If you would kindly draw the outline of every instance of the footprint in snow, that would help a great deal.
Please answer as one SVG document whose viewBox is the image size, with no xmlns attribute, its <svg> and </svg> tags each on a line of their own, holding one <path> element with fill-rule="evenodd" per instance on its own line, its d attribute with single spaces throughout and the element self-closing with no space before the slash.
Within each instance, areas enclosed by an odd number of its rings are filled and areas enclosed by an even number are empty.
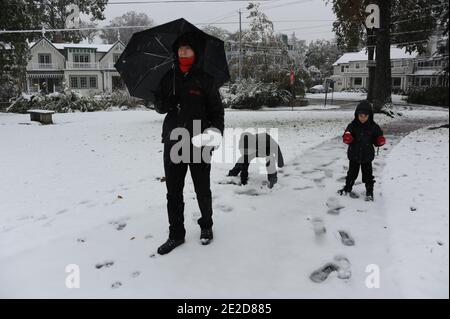
<svg viewBox="0 0 450 319">
<path fill-rule="evenodd" d="M 114 265 L 114 261 L 106 261 L 102 263 L 98 263 L 95 265 L 96 269 L 107 268 L 109 268 L 113 266 Z"/>
<path fill-rule="evenodd" d="M 320 236 L 326 233 L 326 229 L 323 220 L 320 218 L 316 218 L 318 217 L 312 219 L 312 221 L 313 229 L 316 236 Z"/>
<path fill-rule="evenodd" d="M 140 276 L 141 274 L 141 272 L 139 271 L 134 271 L 131 275 L 132 278 L 136 278 Z"/>
<path fill-rule="evenodd" d="M 334 257 L 335 262 L 338 267 L 338 278 L 341 279 L 350 279 L 352 274 L 351 271 L 351 264 L 349 260 L 344 256 L 339 255 Z"/>
<path fill-rule="evenodd" d="M 337 215 L 339 214 L 341 209 L 346 208 L 340 204 L 338 198 L 334 197 L 329 197 L 326 203 L 326 204 L 329 209 L 328 209 L 327 213 L 333 215 Z"/>
<path fill-rule="evenodd" d="M 220 204 L 216 206 L 216 210 L 217 209 L 224 212 L 229 213 L 227 212 L 231 212 L 235 209 L 232 207 L 227 205 L 221 204 Z"/>
<path fill-rule="evenodd" d="M 325 170 L 324 173 L 325 177 L 327 178 L 331 178 L 335 175 L 334 174 L 332 170 Z"/>
<path fill-rule="evenodd" d="M 333 263 L 328 263 L 323 266 L 312 273 L 310 276 L 311 281 L 312 281 L 316 283 L 321 283 L 325 281 L 329 276 L 331 273 L 338 270 L 338 266 Z"/>
<path fill-rule="evenodd" d="M 338 255 L 339 256 L 334 257 L 334 263 L 328 263 L 313 272 L 310 276 L 310 278 L 313 282 L 320 283 L 324 282 L 329 276 L 332 272 L 336 271 L 338 278 L 343 280 L 351 278 L 351 263 L 346 257 Z"/>
<path fill-rule="evenodd" d="M 249 188 L 240 190 L 242 189 L 235 190 L 235 194 L 241 195 L 258 196 L 262 194 L 257 190 L 258 189 L 253 188 Z"/>
<path fill-rule="evenodd" d="M 122 285 L 123 284 L 119 281 L 114 282 L 111 286 L 111 288 L 116 289 L 121 287 Z"/>
<path fill-rule="evenodd" d="M 124 229 L 127 225 L 127 223 L 121 220 L 117 220 L 115 221 L 111 221 L 110 224 L 114 226 L 116 230 L 120 231 Z"/>
<path fill-rule="evenodd" d="M 302 187 L 294 187 L 293 190 L 300 191 L 313 188 L 312 186 L 306 186 Z"/>
<path fill-rule="evenodd" d="M 360 198 L 360 195 L 357 193 L 352 191 L 352 192 L 349 193 L 349 196 L 354 199 L 356 199 Z"/>
<path fill-rule="evenodd" d="M 321 177 L 319 178 L 315 178 L 314 177 L 313 182 L 317 184 L 322 184 L 322 183 L 325 178 L 326 177 Z"/>
<path fill-rule="evenodd" d="M 340 235 L 342 244 L 346 246 L 354 246 L 355 242 L 352 236 L 347 232 L 340 229 L 339 234 Z"/>
</svg>

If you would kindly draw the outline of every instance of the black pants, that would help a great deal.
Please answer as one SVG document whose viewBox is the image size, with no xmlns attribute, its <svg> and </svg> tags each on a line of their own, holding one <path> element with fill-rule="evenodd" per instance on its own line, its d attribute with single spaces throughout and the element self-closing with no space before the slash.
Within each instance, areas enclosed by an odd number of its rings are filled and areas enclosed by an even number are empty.
<svg viewBox="0 0 450 319">
<path fill-rule="evenodd" d="M 346 179 L 346 187 L 347 191 L 351 191 L 352 188 L 358 176 L 360 167 L 362 172 L 362 182 L 365 183 L 366 190 L 373 191 L 373 186 L 375 182 L 373 174 L 372 162 L 363 163 L 359 163 L 354 161 L 349 161 L 349 168 Z"/>
<path fill-rule="evenodd" d="M 212 215 L 212 199 L 210 187 L 210 176 L 211 164 L 203 162 L 199 163 L 173 163 L 170 158 L 170 150 L 172 145 L 169 143 L 164 143 L 164 164 L 167 192 L 167 207 L 169 223 L 169 238 L 174 239 L 181 239 L 185 237 L 184 218 L 184 204 L 183 191 L 185 183 L 185 179 L 188 167 L 190 171 L 197 197 L 198 204 L 201 212 L 201 218 L 197 221 L 201 228 L 209 228 L 213 226 Z"/>
</svg>

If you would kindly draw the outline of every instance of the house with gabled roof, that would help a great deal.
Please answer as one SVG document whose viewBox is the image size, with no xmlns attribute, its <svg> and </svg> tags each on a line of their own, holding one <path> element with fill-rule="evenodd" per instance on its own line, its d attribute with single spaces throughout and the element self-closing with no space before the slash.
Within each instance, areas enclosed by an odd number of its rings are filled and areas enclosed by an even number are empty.
<svg viewBox="0 0 450 319">
<path fill-rule="evenodd" d="M 47 38 L 43 37 L 39 40 L 29 44 L 31 58 L 28 62 L 26 76 L 26 85 L 28 93 L 34 93 L 42 91 L 53 92 L 61 92 L 65 89 L 69 89 L 77 91 L 85 96 L 103 93 L 110 93 L 115 90 L 124 89 L 124 86 L 119 74 L 115 69 L 114 65 L 125 48 L 125 44 L 119 40 L 112 44 L 54 43 L 50 42 Z"/>
<path fill-rule="evenodd" d="M 419 54 L 416 52 L 406 52 L 405 49 L 391 46 L 390 57 L 391 55 L 391 67 L 392 89 L 395 92 L 405 92 L 411 87 L 449 87 L 448 73 L 444 70 L 448 69 L 449 62 L 448 53 L 438 53 L 439 38 L 436 36 L 431 36 L 428 43 L 426 52 Z M 361 51 L 345 53 L 333 64 L 334 71 L 330 79 L 334 80 L 334 89 L 338 91 L 348 89 L 367 89 L 369 84 L 368 63 L 368 54 L 365 47 Z"/>
</svg>

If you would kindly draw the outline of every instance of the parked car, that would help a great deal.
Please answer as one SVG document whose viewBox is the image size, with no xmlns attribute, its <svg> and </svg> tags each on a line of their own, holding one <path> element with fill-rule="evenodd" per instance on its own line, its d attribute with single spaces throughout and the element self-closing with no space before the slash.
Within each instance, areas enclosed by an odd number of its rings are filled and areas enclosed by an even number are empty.
<svg viewBox="0 0 450 319">
<path fill-rule="evenodd" d="M 310 93 L 325 93 L 325 89 L 323 85 L 316 85 L 312 87 L 307 91 Z"/>
</svg>

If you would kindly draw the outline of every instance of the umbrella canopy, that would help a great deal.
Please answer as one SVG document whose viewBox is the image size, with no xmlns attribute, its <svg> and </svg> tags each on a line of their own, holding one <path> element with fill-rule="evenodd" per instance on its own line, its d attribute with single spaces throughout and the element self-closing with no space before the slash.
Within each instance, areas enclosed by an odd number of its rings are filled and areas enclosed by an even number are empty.
<svg viewBox="0 0 450 319">
<path fill-rule="evenodd" d="M 130 95 L 150 101 L 154 101 L 154 93 L 158 88 L 160 82 L 166 73 L 174 67 L 177 58 L 175 44 L 180 37 L 186 34 L 190 34 L 194 35 L 197 41 L 198 45 L 196 49 L 196 66 L 213 77 L 217 86 L 220 86 L 230 79 L 228 65 L 226 59 L 223 41 L 202 31 L 186 20 L 182 18 L 165 24 L 133 34 L 128 44 L 115 65 L 129 91 Z"/>
</svg>

